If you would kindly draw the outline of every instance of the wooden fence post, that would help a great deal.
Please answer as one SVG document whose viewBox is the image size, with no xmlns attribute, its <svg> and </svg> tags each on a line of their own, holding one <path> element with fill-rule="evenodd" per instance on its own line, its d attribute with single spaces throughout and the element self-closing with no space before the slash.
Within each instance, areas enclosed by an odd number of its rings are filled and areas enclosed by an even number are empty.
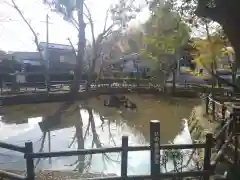
<svg viewBox="0 0 240 180">
<path fill-rule="evenodd" d="M 175 67 L 172 71 L 173 75 L 172 86 L 172 95 L 175 95 L 176 91 L 176 78 Z"/>
<path fill-rule="evenodd" d="M 122 145 L 121 160 L 121 178 L 126 179 L 127 179 L 127 175 L 128 163 L 128 136 L 123 136 L 122 139 Z"/>
<path fill-rule="evenodd" d="M 211 171 L 211 153 L 212 155 L 211 151 L 213 144 L 213 135 L 212 133 L 208 133 L 207 135 L 206 133 L 206 146 L 204 152 L 204 171 L 207 171 L 207 173 L 204 177 L 204 180 L 208 180 L 210 179 Z"/>
<path fill-rule="evenodd" d="M 222 135 L 220 137 L 220 143 L 218 147 L 217 148 L 219 151 L 220 149 L 222 144 L 223 145 L 224 144 L 226 136 L 224 135 L 227 133 L 222 133 Z M 222 119 L 221 124 L 221 130 L 223 128 L 226 123 L 226 121 Z"/>
<path fill-rule="evenodd" d="M 214 99 L 212 102 L 212 117 L 215 122 L 216 116 L 215 118 L 216 113 L 215 115 L 216 108 L 216 105 Z"/>
<path fill-rule="evenodd" d="M 223 101 L 221 112 L 222 116 L 222 119 L 225 119 L 226 109 L 226 107 Z"/>
<path fill-rule="evenodd" d="M 205 111 L 206 115 L 210 114 L 209 113 L 209 97 L 207 96 L 205 100 L 205 104 L 206 102 L 205 107 L 206 108 Z"/>
<path fill-rule="evenodd" d="M 160 121 L 156 120 L 151 120 L 150 123 L 150 140 L 151 158 L 151 179 L 154 180 L 159 180 L 160 170 L 161 166 L 160 168 Z"/>
<path fill-rule="evenodd" d="M 27 180 L 35 180 L 34 164 L 34 163 L 33 159 L 28 157 L 29 156 L 25 156 L 26 160 L 27 176 Z M 29 153 L 33 153 L 33 146 L 32 142 L 26 142 L 25 145 L 26 150 L 26 154 L 24 155 L 27 155 Z"/>
</svg>

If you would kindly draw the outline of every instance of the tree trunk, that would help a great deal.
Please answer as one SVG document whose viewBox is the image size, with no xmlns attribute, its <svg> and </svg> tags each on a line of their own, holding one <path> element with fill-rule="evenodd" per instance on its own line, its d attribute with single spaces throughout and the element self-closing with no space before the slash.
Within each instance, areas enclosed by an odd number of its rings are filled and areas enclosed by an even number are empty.
<svg viewBox="0 0 240 180">
<path fill-rule="evenodd" d="M 235 21 L 229 22 L 229 21 L 222 25 L 224 30 L 224 31 L 228 37 L 230 41 L 232 46 L 233 46 L 235 53 L 236 67 L 239 68 L 240 68 L 240 41 L 239 39 L 240 35 L 239 37 L 240 27 L 238 25 L 240 24 L 240 17 Z"/>
<path fill-rule="evenodd" d="M 81 113 L 78 114 L 80 114 L 79 116 L 79 120 L 77 120 L 77 122 L 75 126 L 76 130 L 76 136 L 77 140 L 78 150 L 80 150 L 84 149 L 84 145 L 83 130 L 83 125 Z M 79 154 L 78 159 L 79 162 L 77 166 L 79 168 L 77 168 L 80 173 L 83 173 L 85 165 L 85 155 L 80 155 Z"/>
<path fill-rule="evenodd" d="M 80 0 L 79 4 L 78 15 L 79 28 L 78 37 L 78 48 L 77 53 L 76 66 L 74 72 L 74 80 L 71 88 L 71 92 L 75 95 L 78 93 L 79 89 L 79 84 L 82 77 L 82 75 L 83 67 L 82 69 L 84 59 L 85 43 L 85 24 L 83 18 L 83 0 Z"/>
<path fill-rule="evenodd" d="M 225 21 L 226 22 L 222 24 L 223 29 L 230 41 L 233 48 L 234 48 L 235 54 L 235 62 L 233 62 L 232 67 L 232 83 L 235 84 L 236 84 L 236 73 L 238 68 L 239 70 L 240 66 L 240 44 L 239 37 L 240 27 L 238 26 L 240 23 L 240 17 L 238 18 L 234 17 L 236 18 L 232 18 L 231 20 Z M 237 91 L 237 87 L 234 87 L 234 92 L 236 92 Z M 230 17 L 228 18 L 230 19 Z"/>
</svg>

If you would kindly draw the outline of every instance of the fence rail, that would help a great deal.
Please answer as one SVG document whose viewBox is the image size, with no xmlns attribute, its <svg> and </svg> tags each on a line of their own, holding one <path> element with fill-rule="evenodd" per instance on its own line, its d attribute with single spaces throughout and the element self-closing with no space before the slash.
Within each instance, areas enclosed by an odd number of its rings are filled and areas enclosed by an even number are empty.
<svg viewBox="0 0 240 180">
<path fill-rule="evenodd" d="M 206 107 L 205 111 L 207 115 L 211 114 L 214 121 L 215 120 L 220 119 L 224 119 L 230 116 L 231 112 L 231 107 L 227 106 L 224 102 L 222 102 L 215 100 L 213 97 L 207 96 L 205 98 L 205 107 Z"/>
<path fill-rule="evenodd" d="M 102 179 L 109 180 L 115 180 L 119 179 L 124 180 L 139 179 L 149 179 L 156 180 L 160 178 L 181 177 L 204 177 L 205 180 L 209 179 L 212 172 L 211 165 L 211 151 L 213 140 L 213 134 L 206 134 L 206 143 L 194 144 L 160 144 L 161 137 L 160 136 L 160 122 L 153 119 L 150 123 L 150 146 L 128 146 L 128 136 L 122 136 L 122 146 L 120 147 L 105 148 L 93 149 L 86 149 L 66 151 L 52 152 L 41 152 L 37 153 L 33 152 L 33 142 L 26 142 L 24 147 L 20 147 L 5 143 L 1 142 L 0 144 L 0 148 L 6 148 L 11 150 L 23 152 L 26 160 L 27 168 L 27 175 L 28 176 L 24 177 L 3 171 L 0 171 L 0 177 L 2 176 L 14 179 L 18 179 L 35 180 L 34 159 L 65 156 L 73 156 L 93 154 L 98 154 L 116 152 L 121 152 L 121 177 L 114 177 L 96 178 L 93 180 L 98 180 Z M 160 150 L 169 150 L 192 149 L 200 149 L 204 149 L 205 153 L 204 160 L 204 166 L 202 170 L 191 171 L 177 172 L 161 172 L 161 157 Z M 150 175 L 136 176 L 130 176 L 127 174 L 128 156 L 128 152 L 132 151 L 150 151 L 150 159 L 151 173 Z"/>
<path fill-rule="evenodd" d="M 224 159 L 232 164 L 236 167 L 239 167 L 240 163 L 239 139 L 240 133 L 240 102 L 237 96 L 225 97 L 219 97 L 219 95 L 216 99 L 216 96 L 211 97 L 207 96 L 205 99 L 206 103 L 206 114 L 208 115 L 212 115 L 212 119 L 218 121 L 221 127 L 219 131 L 215 134 L 214 139 L 214 148 L 218 150 L 217 151 L 216 157 L 212 160 L 211 165 L 213 169 L 217 166 L 218 162 Z M 208 111 L 211 110 L 211 113 Z M 226 105 L 226 103 L 228 104 L 230 105 Z M 216 107 L 219 106 L 219 108 Z"/>
</svg>

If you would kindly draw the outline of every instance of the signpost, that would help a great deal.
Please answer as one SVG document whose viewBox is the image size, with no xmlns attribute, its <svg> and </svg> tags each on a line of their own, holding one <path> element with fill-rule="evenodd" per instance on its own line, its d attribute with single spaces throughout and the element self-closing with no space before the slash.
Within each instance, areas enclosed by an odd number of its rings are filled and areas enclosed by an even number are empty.
<svg viewBox="0 0 240 180">
<path fill-rule="evenodd" d="M 151 120 L 150 125 L 150 139 L 151 157 L 151 172 L 152 180 L 157 180 L 159 179 L 160 169 L 161 168 L 160 165 L 160 121 L 156 120 Z"/>
</svg>

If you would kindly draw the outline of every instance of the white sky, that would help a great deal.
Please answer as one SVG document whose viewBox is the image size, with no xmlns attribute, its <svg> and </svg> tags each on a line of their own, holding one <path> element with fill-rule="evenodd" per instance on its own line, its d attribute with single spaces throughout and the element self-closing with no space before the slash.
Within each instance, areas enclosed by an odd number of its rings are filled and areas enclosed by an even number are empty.
<svg viewBox="0 0 240 180">
<path fill-rule="evenodd" d="M 50 17 L 49 22 L 49 43 L 56 43 L 69 44 L 66 38 L 70 38 L 74 45 L 77 43 L 77 32 L 74 26 L 67 22 L 58 14 L 50 11 L 49 7 L 46 6 L 41 3 L 42 0 L 15 0 L 21 10 L 23 11 L 24 15 L 36 32 L 38 33 L 39 41 L 46 41 L 46 27 L 45 22 L 47 13 Z M 0 49 L 7 51 L 36 51 L 36 47 L 33 41 L 33 36 L 31 32 L 27 26 L 23 21 L 14 8 L 8 5 L 3 1 L 5 1 L 11 4 L 11 0 L 0 0 Z M 101 32 L 103 27 L 105 16 L 106 11 L 114 0 L 86 0 L 86 3 L 91 10 L 95 25 L 95 33 L 96 35 Z M 142 23 L 148 19 L 149 15 L 147 8 L 145 8 L 131 24 L 136 25 Z M 87 39 L 91 40 L 90 28 L 87 25 L 86 30 L 86 35 Z"/>
</svg>

